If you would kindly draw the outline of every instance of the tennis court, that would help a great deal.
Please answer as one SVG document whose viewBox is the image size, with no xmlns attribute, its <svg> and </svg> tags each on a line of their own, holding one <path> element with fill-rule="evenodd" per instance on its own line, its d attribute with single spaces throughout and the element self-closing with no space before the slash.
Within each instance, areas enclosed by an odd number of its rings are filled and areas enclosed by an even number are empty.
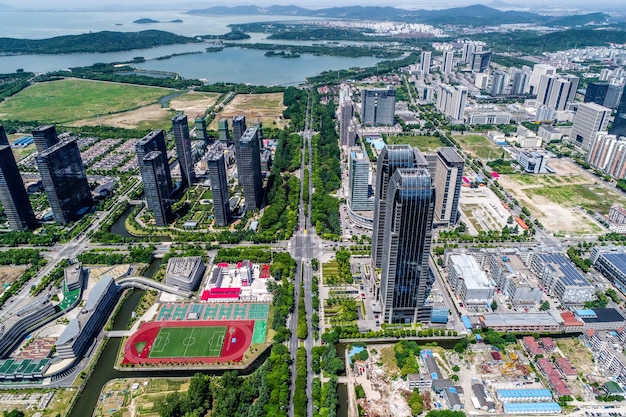
<svg viewBox="0 0 626 417">
<path fill-rule="evenodd" d="M 149 358 L 182 358 L 205 357 L 216 357 L 220 356 L 226 331 L 226 326 L 212 326 L 210 327 L 167 327 L 161 328 L 150 349 Z"/>
</svg>

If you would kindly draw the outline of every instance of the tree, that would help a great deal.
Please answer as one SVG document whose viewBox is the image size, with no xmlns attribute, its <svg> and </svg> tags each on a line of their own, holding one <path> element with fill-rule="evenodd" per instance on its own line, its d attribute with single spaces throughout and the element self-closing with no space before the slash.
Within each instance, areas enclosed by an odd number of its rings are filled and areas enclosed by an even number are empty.
<svg viewBox="0 0 626 417">
<path fill-rule="evenodd" d="M 550 308 L 550 304 L 548 300 L 546 300 L 542 302 L 540 306 L 540 311 L 548 311 Z"/>
<path fill-rule="evenodd" d="M 498 307 L 498 305 L 496 301 L 497 300 L 493 300 L 491 304 L 491 307 L 492 311 L 496 311 Z"/>
<path fill-rule="evenodd" d="M 408 404 L 411 410 L 411 412 L 413 416 L 417 416 L 423 412 L 423 400 L 418 390 L 414 390 L 412 394 L 410 396 L 408 400 Z"/>
</svg>

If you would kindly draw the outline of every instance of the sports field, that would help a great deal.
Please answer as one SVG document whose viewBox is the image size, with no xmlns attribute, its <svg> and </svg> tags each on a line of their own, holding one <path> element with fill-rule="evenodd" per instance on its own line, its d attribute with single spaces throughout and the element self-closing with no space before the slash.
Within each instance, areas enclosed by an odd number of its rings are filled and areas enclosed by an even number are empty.
<svg viewBox="0 0 626 417">
<path fill-rule="evenodd" d="M 226 326 L 213 326 L 211 327 L 165 327 L 160 330 L 150 349 L 149 358 L 177 358 L 200 357 L 216 357 L 220 356 L 226 331 Z"/>
</svg>

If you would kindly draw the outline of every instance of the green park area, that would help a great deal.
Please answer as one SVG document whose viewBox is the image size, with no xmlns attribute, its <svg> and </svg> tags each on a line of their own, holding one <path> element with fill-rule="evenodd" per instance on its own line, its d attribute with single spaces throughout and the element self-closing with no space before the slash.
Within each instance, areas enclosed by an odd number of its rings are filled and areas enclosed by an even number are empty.
<svg viewBox="0 0 626 417">
<path fill-rule="evenodd" d="M 406 135 L 400 135 L 396 136 L 389 136 L 388 141 L 393 144 L 405 144 L 409 145 L 413 147 L 417 147 L 421 152 L 433 151 L 440 147 L 443 147 L 447 145 L 438 137 L 434 136 L 421 135 L 417 136 Z"/>
<path fill-rule="evenodd" d="M 472 134 L 468 134 L 464 135 L 458 135 L 454 136 L 455 141 L 460 145 L 463 150 L 467 151 L 476 157 L 483 159 L 494 159 L 501 158 L 504 152 L 501 148 L 486 137 L 482 135 Z"/>
<path fill-rule="evenodd" d="M 74 79 L 59 80 L 35 84 L 0 103 L 0 118 L 15 120 L 31 121 L 35 120 L 44 123 L 66 123 L 78 120 L 92 118 L 139 108 L 146 105 L 158 103 L 161 98 L 170 94 L 173 90 L 156 87 L 148 87 L 126 84 Z"/>
</svg>

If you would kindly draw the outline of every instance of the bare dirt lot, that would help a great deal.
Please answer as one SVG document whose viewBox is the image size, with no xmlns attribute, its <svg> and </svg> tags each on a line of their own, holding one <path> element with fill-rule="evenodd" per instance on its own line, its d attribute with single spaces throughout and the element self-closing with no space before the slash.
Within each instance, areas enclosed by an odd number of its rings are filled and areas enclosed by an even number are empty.
<svg viewBox="0 0 626 417">
<path fill-rule="evenodd" d="M 256 121 L 261 121 L 263 125 L 275 127 L 282 127 L 286 125 L 286 121 L 282 118 L 282 113 L 285 108 L 283 101 L 283 93 L 268 93 L 266 94 L 239 94 L 229 103 L 224 108 L 210 125 L 210 129 L 217 129 L 217 121 L 221 118 L 225 118 L 229 119 L 236 115 L 243 114 L 245 115 L 247 123 L 252 123 Z"/>
<path fill-rule="evenodd" d="M 502 186 L 517 200 L 537 217 L 547 230 L 559 234 L 576 234 L 599 233 L 603 230 L 599 224 L 595 222 L 587 211 L 607 214 L 612 204 L 625 204 L 626 200 L 621 194 L 608 187 L 604 183 L 569 160 L 563 159 L 550 159 L 548 164 L 555 172 L 551 174 L 521 174 L 501 175 L 499 180 Z"/>
<path fill-rule="evenodd" d="M 152 104 L 154 105 L 145 106 L 138 109 L 116 114 L 81 120 L 72 123 L 73 126 L 96 126 L 100 125 L 131 129 L 142 128 L 157 129 L 167 127 L 175 113 L 169 110 L 164 108 L 159 104 Z"/>
<path fill-rule="evenodd" d="M 11 284 L 18 279 L 21 274 L 27 269 L 23 266 L 0 266 L 0 285 L 4 286 L 6 284 Z"/>
<path fill-rule="evenodd" d="M 179 113 L 181 112 L 185 114 L 191 122 L 198 114 L 204 114 L 209 107 L 215 104 L 219 94 L 215 93 L 195 92 L 190 92 L 172 99 L 169 103 L 169 108 Z"/>
</svg>

